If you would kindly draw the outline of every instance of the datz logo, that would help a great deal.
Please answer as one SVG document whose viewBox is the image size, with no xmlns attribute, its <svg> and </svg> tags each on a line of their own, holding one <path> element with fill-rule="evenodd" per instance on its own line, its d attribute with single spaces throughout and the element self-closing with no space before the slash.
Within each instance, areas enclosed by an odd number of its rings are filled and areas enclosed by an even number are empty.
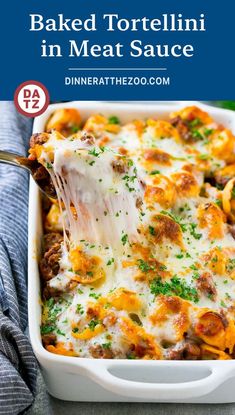
<svg viewBox="0 0 235 415">
<path fill-rule="evenodd" d="M 77 32 L 98 32 L 100 28 L 108 32 L 118 32 L 123 33 L 124 40 L 124 33 L 128 31 L 136 35 L 146 32 L 206 32 L 205 15 L 202 13 L 195 17 L 190 18 L 184 17 L 182 13 L 176 14 L 172 13 L 166 14 L 151 18 L 146 17 L 134 18 L 129 19 L 121 17 L 117 14 L 104 14 L 99 20 L 94 12 L 84 19 L 78 17 L 72 18 L 66 18 L 63 14 L 59 14 L 52 18 L 45 19 L 43 15 L 39 14 L 30 14 L 30 24 L 29 31 L 34 32 Z M 136 38 L 130 41 L 128 45 L 119 42 L 112 44 L 93 43 L 88 39 L 84 39 L 80 41 L 73 39 L 69 39 L 67 45 L 55 44 L 49 44 L 45 38 L 40 43 L 41 58 L 59 58 L 65 56 L 72 58 L 85 58 L 89 57 L 96 58 L 103 57 L 108 58 L 129 56 L 133 58 L 137 58 L 142 56 L 148 58 L 166 58 L 168 57 L 179 58 L 183 57 L 190 58 L 194 56 L 194 45 L 190 44 L 147 44 L 143 40 Z"/>
</svg>

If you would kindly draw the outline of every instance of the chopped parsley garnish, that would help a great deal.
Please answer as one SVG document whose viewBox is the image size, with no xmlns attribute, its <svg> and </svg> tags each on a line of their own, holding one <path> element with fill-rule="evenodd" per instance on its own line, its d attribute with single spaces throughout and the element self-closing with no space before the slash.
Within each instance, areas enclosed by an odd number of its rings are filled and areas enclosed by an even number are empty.
<svg viewBox="0 0 235 415">
<path fill-rule="evenodd" d="M 133 353 L 129 353 L 126 355 L 127 359 L 132 359 L 130 360 L 136 359 L 136 357 Z"/>
<path fill-rule="evenodd" d="M 73 333 L 78 333 L 79 331 L 78 327 L 74 327 L 72 330 Z"/>
<path fill-rule="evenodd" d="M 76 308 L 76 312 L 82 315 L 84 314 L 84 310 L 81 304 L 77 304 Z"/>
<path fill-rule="evenodd" d="M 94 298 L 98 300 L 101 296 L 101 294 L 99 294 L 92 292 L 94 293 L 90 293 L 89 296 L 90 297 Z"/>
<path fill-rule="evenodd" d="M 75 124 L 75 126 L 74 124 L 71 128 L 71 132 L 73 133 L 77 133 L 79 129 L 79 126 Z"/>
<path fill-rule="evenodd" d="M 116 116 L 110 116 L 108 119 L 108 123 L 111 124 L 120 124 L 120 121 L 118 117 Z"/>
<path fill-rule="evenodd" d="M 221 306 L 225 308 L 226 307 L 227 307 L 224 301 L 222 300 L 221 299 L 220 304 Z"/>
<path fill-rule="evenodd" d="M 194 272 L 192 276 L 193 279 L 195 280 L 199 279 L 200 275 L 198 272 Z"/>
<path fill-rule="evenodd" d="M 52 164 L 48 162 L 46 164 L 46 168 L 48 169 L 52 169 Z"/>
<path fill-rule="evenodd" d="M 127 245 L 126 244 L 128 241 L 128 236 L 129 235 L 125 234 L 121 237 L 121 241 L 123 245 Z"/>
<path fill-rule="evenodd" d="M 42 325 L 41 330 L 41 334 L 43 335 L 52 333 L 55 329 L 56 328 L 55 325 Z"/>
<path fill-rule="evenodd" d="M 210 157 L 210 155 L 205 153 L 206 154 L 201 154 L 197 157 L 201 160 L 208 160 Z"/>
<path fill-rule="evenodd" d="M 198 140 L 203 140 L 204 138 L 202 134 L 201 135 L 200 131 L 195 129 L 195 130 L 192 131 L 192 134 L 193 138 L 197 139 Z"/>
<path fill-rule="evenodd" d="M 193 264 L 189 267 L 189 268 L 195 271 L 199 270 L 198 269 L 198 267 Z"/>
<path fill-rule="evenodd" d="M 138 259 L 137 262 L 138 262 L 138 266 L 141 271 L 145 273 L 149 271 L 155 270 L 155 266 L 153 265 L 151 265 L 147 262 L 141 259 Z"/>
<path fill-rule="evenodd" d="M 214 130 L 213 129 L 205 128 L 204 127 L 203 134 L 207 137 L 212 134 Z"/>
<path fill-rule="evenodd" d="M 46 301 L 45 303 L 46 307 L 48 307 L 50 309 L 54 306 L 55 302 L 54 298 L 51 297 L 51 298 Z"/>
<path fill-rule="evenodd" d="M 128 189 L 130 193 L 131 192 L 135 190 L 135 188 L 133 187 L 131 187 L 130 183 L 134 183 L 134 182 L 137 178 L 137 173 L 136 169 L 133 170 L 134 174 L 135 175 L 130 176 L 130 175 L 126 174 L 122 177 L 122 181 L 123 180 L 125 181 L 125 185 Z"/>
<path fill-rule="evenodd" d="M 226 265 L 226 270 L 229 272 L 233 271 L 235 268 L 235 259 L 229 259 Z"/>
<path fill-rule="evenodd" d="M 103 343 L 102 346 L 105 350 L 106 348 L 106 350 L 111 348 L 112 343 L 110 342 L 106 342 L 108 343 Z"/>
<path fill-rule="evenodd" d="M 114 258 L 112 258 L 108 260 L 106 264 L 106 265 L 110 266 L 113 262 L 114 264 Z"/>
<path fill-rule="evenodd" d="M 190 228 L 190 233 L 194 238 L 198 240 L 201 239 L 202 235 L 201 233 L 196 233 L 196 229 L 197 225 L 195 223 L 191 223 L 189 224 Z"/>
<path fill-rule="evenodd" d="M 65 333 L 63 332 L 59 329 L 58 330 L 57 328 L 56 333 L 60 335 L 65 336 Z"/>
<path fill-rule="evenodd" d="M 163 282 L 161 278 L 160 277 L 156 279 L 153 280 L 150 285 L 150 290 L 152 294 L 157 295 L 161 294 L 169 296 L 178 296 L 186 300 L 192 301 L 196 303 L 199 301 L 197 290 L 193 287 L 187 284 L 185 280 L 180 278 L 176 276 L 173 276 L 170 280 L 169 282 Z"/>
<path fill-rule="evenodd" d="M 215 202 L 215 204 L 221 208 L 222 208 L 222 200 L 218 199 L 216 199 Z"/>
<path fill-rule="evenodd" d="M 181 259 L 185 256 L 182 254 L 178 254 L 174 256 L 178 259 Z"/>
<path fill-rule="evenodd" d="M 155 230 L 153 226 L 149 226 L 149 233 L 154 236 L 156 234 L 155 231 Z"/>
<path fill-rule="evenodd" d="M 162 173 L 158 170 L 154 170 L 152 171 L 148 174 L 153 175 L 159 174 Z"/>
<path fill-rule="evenodd" d="M 211 262 L 216 263 L 218 262 L 218 256 L 217 255 L 215 256 L 211 259 Z"/>
<path fill-rule="evenodd" d="M 88 154 L 94 156 L 94 157 L 98 157 L 103 151 L 100 152 L 95 149 L 97 148 L 93 148 L 93 149 L 88 151 Z"/>
<path fill-rule="evenodd" d="M 88 326 L 92 332 L 93 330 L 94 332 L 95 327 L 99 324 L 101 323 L 97 320 L 91 320 L 88 325 Z"/>
<path fill-rule="evenodd" d="M 197 127 L 202 125 L 202 123 L 200 119 L 198 118 L 196 118 L 194 119 L 188 123 L 191 128 Z"/>
<path fill-rule="evenodd" d="M 52 331 L 55 329 L 57 316 L 62 310 L 62 308 L 56 304 L 53 298 L 48 299 L 45 304 L 47 311 L 47 322 L 50 327 L 53 327 Z M 45 328 L 42 330 L 50 330 L 49 328 Z M 46 325 L 44 325 L 44 327 L 48 326 Z M 45 332 L 44 334 L 46 334 Z"/>
</svg>

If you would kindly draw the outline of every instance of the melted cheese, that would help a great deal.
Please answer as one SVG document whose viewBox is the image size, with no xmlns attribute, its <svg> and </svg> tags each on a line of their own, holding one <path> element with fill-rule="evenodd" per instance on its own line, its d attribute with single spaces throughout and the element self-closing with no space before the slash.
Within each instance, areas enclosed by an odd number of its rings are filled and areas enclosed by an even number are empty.
<svg viewBox="0 0 235 415">
<path fill-rule="evenodd" d="M 67 214 L 70 242 L 76 245 L 82 240 L 110 245 L 117 247 L 120 243 L 122 236 L 128 234 L 130 241 L 138 238 L 137 230 L 139 219 L 139 211 L 136 204 L 138 197 L 142 198 L 143 192 L 135 170 L 125 157 L 120 156 L 110 149 L 101 149 L 97 146 L 88 144 L 87 141 L 65 139 L 61 140 L 55 132 L 47 142 L 39 160 L 48 167 L 48 154 L 46 150 L 53 151 L 53 168 L 48 169 L 57 193 L 60 204 L 64 206 Z M 115 172 L 115 162 L 117 167 Z"/>
</svg>

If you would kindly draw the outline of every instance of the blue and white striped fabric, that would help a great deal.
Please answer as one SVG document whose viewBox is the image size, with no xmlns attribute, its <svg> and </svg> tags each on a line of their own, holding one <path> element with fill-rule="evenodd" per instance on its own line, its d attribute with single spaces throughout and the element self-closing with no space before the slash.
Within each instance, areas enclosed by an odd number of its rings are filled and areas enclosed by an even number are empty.
<svg viewBox="0 0 235 415">
<path fill-rule="evenodd" d="M 24 333 L 27 327 L 27 288 L 26 284 L 27 270 L 27 220 L 28 198 L 28 173 L 18 168 L 0 164 L 0 414 L 6 415 L 11 414 L 18 414 L 28 407 L 33 401 L 36 384 L 37 365 L 28 338 Z M 31 120 L 23 117 L 16 112 L 13 102 L 0 102 L 0 149 L 14 152 L 25 156 L 31 129 Z"/>
</svg>

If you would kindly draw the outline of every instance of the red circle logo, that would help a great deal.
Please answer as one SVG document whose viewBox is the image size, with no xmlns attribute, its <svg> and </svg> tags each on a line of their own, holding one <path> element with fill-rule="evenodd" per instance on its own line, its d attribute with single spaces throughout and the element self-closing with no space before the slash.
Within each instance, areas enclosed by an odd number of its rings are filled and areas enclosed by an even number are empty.
<svg viewBox="0 0 235 415">
<path fill-rule="evenodd" d="M 49 104 L 50 99 L 48 91 L 45 86 L 41 83 L 33 80 L 29 80 L 20 84 L 16 90 L 14 96 L 14 102 L 17 109 L 20 113 L 28 117 L 35 117 L 44 113 L 47 108 Z"/>
</svg>

